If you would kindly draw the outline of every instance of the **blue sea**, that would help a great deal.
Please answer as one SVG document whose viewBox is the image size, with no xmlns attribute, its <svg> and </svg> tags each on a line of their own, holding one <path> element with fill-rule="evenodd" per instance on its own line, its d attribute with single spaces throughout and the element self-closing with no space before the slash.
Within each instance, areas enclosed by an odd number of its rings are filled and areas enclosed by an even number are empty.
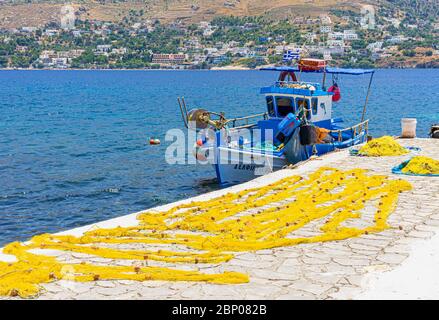
<svg viewBox="0 0 439 320">
<path fill-rule="evenodd" d="M 0 244 L 27 239 L 36 234 L 63 230 L 131 213 L 217 189 L 214 170 L 210 166 L 192 165 L 168 165 L 163 155 L 169 143 L 164 141 L 166 130 L 183 127 L 177 101 L 177 96 L 185 96 L 189 107 L 201 107 L 215 111 L 225 111 L 228 117 L 264 112 L 264 98 L 259 93 L 260 87 L 271 83 L 278 75 L 272 72 L 250 71 L 0 71 Z M 426 137 L 431 124 L 439 122 L 439 70 L 377 70 L 367 115 L 371 120 L 370 130 L 373 136 L 388 134 L 396 135 L 400 134 L 400 117 L 414 117 L 418 118 L 418 136 Z M 342 94 L 342 101 L 334 106 L 334 115 L 344 118 L 347 125 L 359 121 L 368 83 L 368 76 L 342 76 L 338 81 Z M 148 142 L 151 136 L 160 138 L 163 144 L 151 147 Z M 308 80 L 320 80 L 315 75 Z"/>
</svg>

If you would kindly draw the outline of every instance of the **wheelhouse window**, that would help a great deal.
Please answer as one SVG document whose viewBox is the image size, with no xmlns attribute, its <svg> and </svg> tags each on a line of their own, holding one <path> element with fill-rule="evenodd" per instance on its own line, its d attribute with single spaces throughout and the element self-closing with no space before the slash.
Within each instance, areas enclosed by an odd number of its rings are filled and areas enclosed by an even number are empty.
<svg viewBox="0 0 439 320">
<path fill-rule="evenodd" d="M 312 101 L 312 115 L 317 115 L 318 111 L 318 100 L 317 98 L 313 98 Z"/>
<path fill-rule="evenodd" d="M 295 114 L 294 104 L 294 100 L 292 98 L 282 97 L 276 97 L 276 101 L 278 117 L 284 117 L 291 113 Z"/>
<path fill-rule="evenodd" d="M 309 121 L 311 118 L 311 111 L 308 99 L 298 98 L 296 99 L 296 103 L 298 111 L 299 118 L 305 115 L 305 116 Z"/>
<path fill-rule="evenodd" d="M 266 99 L 267 104 L 267 108 L 269 116 L 275 116 L 274 105 L 274 100 L 272 96 L 267 96 Z"/>
</svg>

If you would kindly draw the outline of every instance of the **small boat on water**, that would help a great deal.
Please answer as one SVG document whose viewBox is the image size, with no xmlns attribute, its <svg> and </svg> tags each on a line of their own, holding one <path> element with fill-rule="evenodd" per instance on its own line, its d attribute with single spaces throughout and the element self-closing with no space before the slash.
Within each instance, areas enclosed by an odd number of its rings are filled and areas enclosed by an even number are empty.
<svg viewBox="0 0 439 320">
<path fill-rule="evenodd" d="M 374 71 L 373 69 L 348 69 L 328 67 L 324 60 L 312 59 L 301 59 L 296 66 L 286 66 L 263 68 L 262 71 L 280 71 L 279 79 L 274 84 L 260 88 L 260 93 L 265 96 L 266 112 L 239 118 L 227 119 L 224 114 L 200 109 L 193 109 L 188 111 L 184 98 L 178 100 L 185 126 L 196 131 L 197 137 L 193 153 L 199 162 L 212 164 L 215 169 L 218 182 L 222 185 L 229 185 L 248 181 L 262 175 L 308 159 L 313 156 L 319 156 L 335 150 L 345 148 L 362 143 L 367 140 L 369 120 L 365 119 L 365 114 L 370 92 Z M 339 75 L 363 75 L 370 74 L 369 87 L 359 123 L 348 127 L 343 127 L 343 119 L 332 117 L 332 105 L 341 98 L 340 90 L 335 80 Z M 301 77 L 307 73 L 322 73 L 322 83 L 301 81 Z M 333 83 L 328 89 L 326 85 L 328 75 L 332 75 Z"/>
</svg>

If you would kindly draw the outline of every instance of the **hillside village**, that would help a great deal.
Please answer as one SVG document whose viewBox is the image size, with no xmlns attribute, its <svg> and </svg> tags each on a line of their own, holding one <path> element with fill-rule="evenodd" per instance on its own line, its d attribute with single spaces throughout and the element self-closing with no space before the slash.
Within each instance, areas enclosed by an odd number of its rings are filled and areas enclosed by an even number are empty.
<svg viewBox="0 0 439 320">
<path fill-rule="evenodd" d="M 67 5 L 62 7 L 57 21 L 52 21 L 41 27 L 27 26 L 0 29 L 0 68 L 20 68 L 41 69 L 46 68 L 67 69 L 71 68 L 110 69 L 167 69 L 254 68 L 262 65 L 282 63 L 285 52 L 291 51 L 298 52 L 303 56 L 325 59 L 333 65 L 356 67 L 439 67 L 439 20 L 434 18 L 424 19 L 372 7 L 363 12 L 348 10 L 335 10 L 316 16 L 291 15 L 282 20 L 270 20 L 263 16 L 244 17 L 218 16 L 209 21 L 194 23 L 179 20 L 169 23 L 163 23 L 156 19 L 145 19 L 143 10 L 132 10 L 119 22 L 78 19 L 78 9 Z"/>
</svg>

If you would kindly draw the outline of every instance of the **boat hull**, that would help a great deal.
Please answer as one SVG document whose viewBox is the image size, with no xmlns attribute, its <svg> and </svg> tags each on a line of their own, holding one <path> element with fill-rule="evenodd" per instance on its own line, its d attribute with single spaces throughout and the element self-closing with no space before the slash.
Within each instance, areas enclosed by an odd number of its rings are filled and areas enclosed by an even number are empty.
<svg viewBox="0 0 439 320">
<path fill-rule="evenodd" d="M 258 177 L 283 168 L 289 164 L 284 156 L 277 156 L 270 154 L 266 154 L 259 152 L 255 152 L 226 148 L 220 147 L 216 149 L 216 160 L 214 165 L 218 181 L 222 186 L 231 185 L 244 182 L 249 181 Z"/>
<path fill-rule="evenodd" d="M 353 139 L 338 142 L 322 144 L 316 144 L 314 150 L 312 146 L 306 146 L 306 156 L 300 160 L 293 163 L 289 162 L 284 155 L 278 156 L 274 154 L 251 150 L 236 149 L 224 147 L 218 147 L 214 149 L 215 157 L 215 161 L 214 166 L 219 184 L 225 186 L 246 182 L 261 176 L 281 169 L 290 164 L 295 164 L 307 159 L 314 154 L 318 156 L 332 152 L 339 149 L 343 149 L 366 142 L 366 135 L 363 131 Z"/>
</svg>

